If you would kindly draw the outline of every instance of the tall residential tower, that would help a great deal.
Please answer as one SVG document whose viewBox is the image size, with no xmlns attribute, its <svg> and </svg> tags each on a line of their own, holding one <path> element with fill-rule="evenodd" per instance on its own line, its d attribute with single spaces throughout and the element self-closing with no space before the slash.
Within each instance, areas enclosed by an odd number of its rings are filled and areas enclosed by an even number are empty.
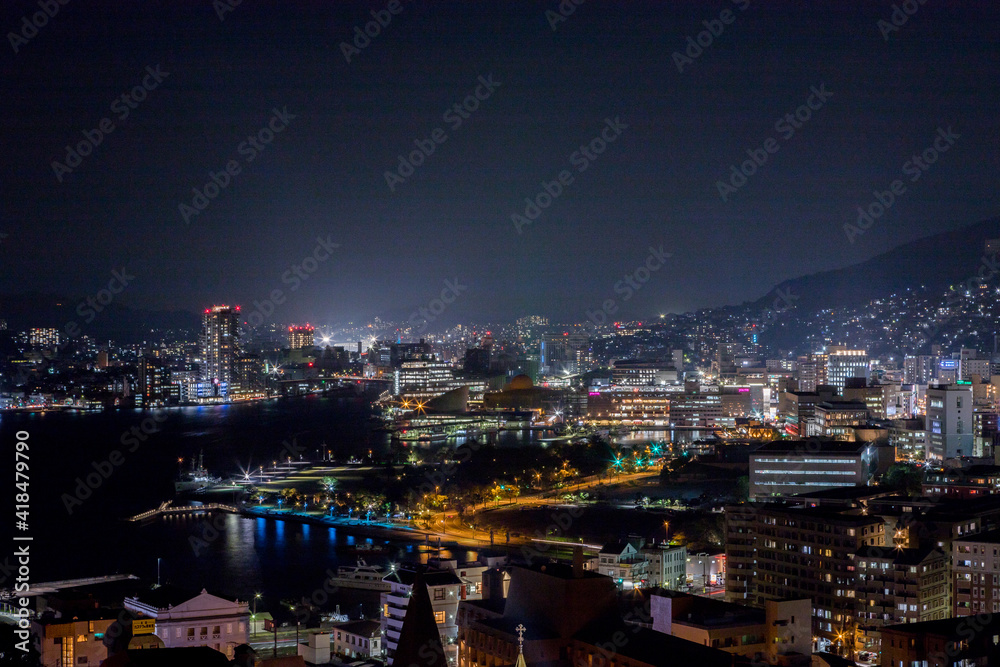
<svg viewBox="0 0 1000 667">
<path fill-rule="evenodd" d="M 234 381 L 234 363 L 240 352 L 239 329 L 239 306 L 233 307 L 222 305 L 206 309 L 203 315 L 201 342 L 202 367 L 201 374 L 203 379 L 222 385 L 230 386 Z"/>
</svg>

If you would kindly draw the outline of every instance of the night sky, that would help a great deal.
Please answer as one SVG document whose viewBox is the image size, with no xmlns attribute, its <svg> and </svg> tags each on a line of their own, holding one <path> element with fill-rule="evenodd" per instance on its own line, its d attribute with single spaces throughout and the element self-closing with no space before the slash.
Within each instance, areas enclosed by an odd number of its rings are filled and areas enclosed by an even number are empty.
<svg viewBox="0 0 1000 667">
<path fill-rule="evenodd" d="M 532 313 L 578 322 L 606 298 L 617 297 L 625 312 L 639 316 L 756 300 L 781 280 L 857 263 L 908 241 L 997 215 L 1000 112 L 1000 11 L 994 3 L 896 2 L 898 29 L 889 30 L 895 6 L 889 2 L 584 2 L 562 21 L 557 2 L 244 2 L 234 7 L 209 1 L 67 2 L 36 31 L 23 25 L 40 11 L 38 1 L 15 0 L 2 7 L 2 179 L 0 291 L 93 295 L 123 266 L 135 277 L 118 298 L 133 308 L 199 310 L 212 303 L 261 301 L 277 288 L 287 297 L 274 314 L 279 321 L 342 322 L 408 314 L 440 295 L 447 279 L 463 287 L 446 315 L 452 320 L 510 318 Z M 907 186 L 884 215 L 852 243 L 842 229 L 897 178 Z M 775 152 L 724 202 L 716 183 L 771 138 Z M 661 247 L 671 255 L 626 304 L 614 285 Z M 934 145 L 939 128 L 959 136 L 913 183 L 904 163 Z M 180 211 L 231 162 L 238 170 L 197 215 Z M 318 237 L 338 246 L 294 289 L 289 268 L 314 255 Z M 66 145 L 76 146 L 104 120 L 115 127 L 74 167 L 68 167 Z M 389 187 L 386 176 L 419 144 L 435 148 L 412 173 Z M 519 232 L 511 215 L 525 215 L 525 200 L 545 192 L 543 182 L 559 195 Z M 814 107 L 792 135 L 777 122 L 811 101 Z M 344 47 L 377 18 L 388 22 L 345 56 Z M 594 159 L 572 155 L 604 134 Z M 675 58 L 710 30 L 687 62 Z M 263 130 L 267 145 L 242 143 Z M 475 110 L 445 113 L 465 100 Z M 140 100 L 120 100 L 137 86 Z M 822 101 L 810 89 L 833 93 Z"/>
</svg>

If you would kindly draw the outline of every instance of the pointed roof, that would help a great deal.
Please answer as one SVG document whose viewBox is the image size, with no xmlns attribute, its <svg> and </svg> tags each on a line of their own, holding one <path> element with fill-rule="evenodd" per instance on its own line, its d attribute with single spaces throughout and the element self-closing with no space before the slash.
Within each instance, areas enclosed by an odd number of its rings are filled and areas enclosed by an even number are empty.
<svg viewBox="0 0 1000 667">
<path fill-rule="evenodd" d="M 418 665 L 422 667 L 448 667 L 438 628 L 434 618 L 433 608 L 422 571 L 417 571 L 413 583 L 412 592 L 405 613 L 396 650 L 393 657 L 393 664 L 401 666 Z"/>
<path fill-rule="evenodd" d="M 523 653 L 524 633 L 526 629 L 523 624 L 519 624 L 516 629 L 518 636 L 518 655 L 515 667 L 527 667 L 526 664 Z"/>
</svg>

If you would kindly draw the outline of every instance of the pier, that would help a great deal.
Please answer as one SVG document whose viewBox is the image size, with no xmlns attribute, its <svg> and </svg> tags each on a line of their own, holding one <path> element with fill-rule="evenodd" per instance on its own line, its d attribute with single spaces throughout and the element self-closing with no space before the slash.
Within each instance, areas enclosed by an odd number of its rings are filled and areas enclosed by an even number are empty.
<svg viewBox="0 0 1000 667">
<path fill-rule="evenodd" d="M 137 522 L 153 518 L 159 515 L 166 514 L 203 513 L 217 511 L 227 512 L 236 514 L 241 512 L 235 507 L 219 503 L 214 503 L 199 505 L 171 506 L 173 501 L 165 501 L 156 508 L 128 518 L 127 521 L 132 522 Z"/>
<path fill-rule="evenodd" d="M 13 597 L 27 597 L 51 593 L 70 588 L 139 579 L 133 574 L 115 574 L 102 576 L 29 584 L 29 590 L 15 593 L 10 589 L 0 592 L 0 599 L 8 600 Z M 8 613 L 11 607 L 4 602 L 0 609 L 0 613 Z"/>
</svg>

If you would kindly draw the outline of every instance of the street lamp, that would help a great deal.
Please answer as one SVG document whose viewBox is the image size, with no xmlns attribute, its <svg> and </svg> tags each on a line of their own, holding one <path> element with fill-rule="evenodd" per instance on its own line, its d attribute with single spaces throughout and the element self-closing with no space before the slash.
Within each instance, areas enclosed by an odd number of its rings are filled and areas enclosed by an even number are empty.
<svg viewBox="0 0 1000 667">
<path fill-rule="evenodd" d="M 253 630 L 252 630 L 251 634 L 256 634 L 256 612 L 257 600 L 262 597 L 261 593 L 256 592 L 254 596 L 253 605 L 252 626 Z"/>
</svg>

